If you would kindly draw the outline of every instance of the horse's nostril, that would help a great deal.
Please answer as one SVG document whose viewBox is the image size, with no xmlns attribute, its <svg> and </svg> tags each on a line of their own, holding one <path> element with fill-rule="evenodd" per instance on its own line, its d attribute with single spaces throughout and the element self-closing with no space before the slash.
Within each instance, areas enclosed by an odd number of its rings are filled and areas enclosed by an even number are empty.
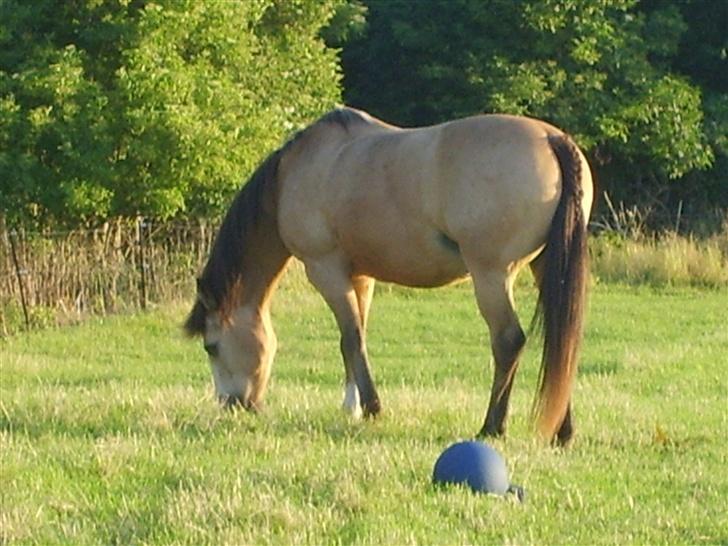
<svg viewBox="0 0 728 546">
<path fill-rule="evenodd" d="M 209 356 L 214 358 L 218 356 L 218 344 L 216 343 L 206 343 L 203 345 L 204 349 Z"/>
</svg>

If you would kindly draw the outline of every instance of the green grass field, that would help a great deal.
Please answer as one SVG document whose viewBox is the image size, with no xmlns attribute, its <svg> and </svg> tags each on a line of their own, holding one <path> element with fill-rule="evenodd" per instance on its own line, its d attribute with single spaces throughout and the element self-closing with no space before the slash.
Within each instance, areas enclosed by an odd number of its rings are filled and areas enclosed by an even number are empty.
<svg viewBox="0 0 728 546">
<path fill-rule="evenodd" d="M 95 319 L 78 326 L 21 335 L 1 342 L 0 439 L 0 544 L 610 544 L 728 544 L 728 341 L 727 290 L 661 289 L 600 285 L 593 288 L 580 374 L 573 394 L 577 434 L 573 448 L 558 451 L 535 442 L 527 420 L 537 377 L 538 343 L 530 342 L 515 383 L 508 439 L 492 442 L 507 458 L 513 481 L 526 487 L 527 503 L 473 494 L 459 488 L 435 489 L 429 481 L 438 454 L 452 442 L 472 436 L 481 427 L 492 372 L 485 328 L 479 317 L 468 284 L 432 291 L 408 291 L 380 285 L 373 307 L 368 347 L 385 409 L 374 422 L 351 422 L 340 410 L 343 370 L 333 318 L 318 295 L 295 280 L 282 286 L 273 308 L 280 346 L 264 414 L 221 412 L 212 396 L 209 373 L 199 343 L 183 339 L 179 329 L 186 307 L 168 306 L 146 314 Z M 522 321 L 528 325 L 536 293 L 524 286 L 517 293 Z"/>
</svg>

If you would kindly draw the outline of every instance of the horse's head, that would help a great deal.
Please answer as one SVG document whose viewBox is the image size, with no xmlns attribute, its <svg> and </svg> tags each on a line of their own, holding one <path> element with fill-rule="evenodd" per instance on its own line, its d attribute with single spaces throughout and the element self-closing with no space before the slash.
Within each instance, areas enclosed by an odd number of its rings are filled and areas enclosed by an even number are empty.
<svg viewBox="0 0 728 546">
<path fill-rule="evenodd" d="M 210 363 L 216 394 L 221 403 L 230 408 L 239 407 L 254 411 L 260 409 L 270 375 L 271 364 L 276 348 L 276 338 L 271 327 L 267 309 L 255 309 L 244 306 L 238 308 L 229 313 L 221 311 L 218 305 L 198 288 L 197 300 L 185 324 L 185 330 L 190 335 L 199 335 Z"/>
</svg>

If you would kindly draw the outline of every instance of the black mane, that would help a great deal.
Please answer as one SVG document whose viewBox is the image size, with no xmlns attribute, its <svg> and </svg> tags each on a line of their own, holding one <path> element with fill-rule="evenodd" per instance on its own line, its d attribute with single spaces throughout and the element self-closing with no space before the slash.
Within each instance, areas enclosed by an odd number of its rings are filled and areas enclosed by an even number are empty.
<svg viewBox="0 0 728 546">
<path fill-rule="evenodd" d="M 324 124 L 332 124 L 340 126 L 347 130 L 353 125 L 361 123 L 369 123 L 369 119 L 359 111 L 347 108 L 337 108 L 323 116 L 312 125 L 298 132 L 281 147 L 273 152 L 260 164 L 232 202 L 221 224 L 207 262 L 198 281 L 198 297 L 183 327 L 189 335 L 203 334 L 205 329 L 205 318 L 208 312 L 222 309 L 229 300 L 246 267 L 249 267 L 248 238 L 263 225 L 271 229 L 277 229 L 277 176 L 280 159 L 293 144 L 301 139 L 315 127 Z"/>
</svg>

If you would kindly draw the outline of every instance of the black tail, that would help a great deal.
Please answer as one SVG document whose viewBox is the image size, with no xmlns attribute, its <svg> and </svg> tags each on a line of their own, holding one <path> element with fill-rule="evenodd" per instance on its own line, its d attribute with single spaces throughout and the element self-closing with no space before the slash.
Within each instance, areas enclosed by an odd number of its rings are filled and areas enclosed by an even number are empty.
<svg viewBox="0 0 728 546">
<path fill-rule="evenodd" d="M 576 373 L 584 319 L 589 271 L 587 241 L 587 219 L 583 211 L 582 165 L 580 152 L 572 140 L 566 135 L 549 137 L 550 144 L 558 160 L 561 172 L 562 184 L 561 196 L 552 222 L 543 256 L 544 263 L 539 296 L 534 323 L 542 328 L 544 342 L 540 378 L 540 387 L 534 408 L 538 419 L 538 429 L 547 439 L 552 439 L 561 426 L 569 406 L 573 381 Z"/>
</svg>

